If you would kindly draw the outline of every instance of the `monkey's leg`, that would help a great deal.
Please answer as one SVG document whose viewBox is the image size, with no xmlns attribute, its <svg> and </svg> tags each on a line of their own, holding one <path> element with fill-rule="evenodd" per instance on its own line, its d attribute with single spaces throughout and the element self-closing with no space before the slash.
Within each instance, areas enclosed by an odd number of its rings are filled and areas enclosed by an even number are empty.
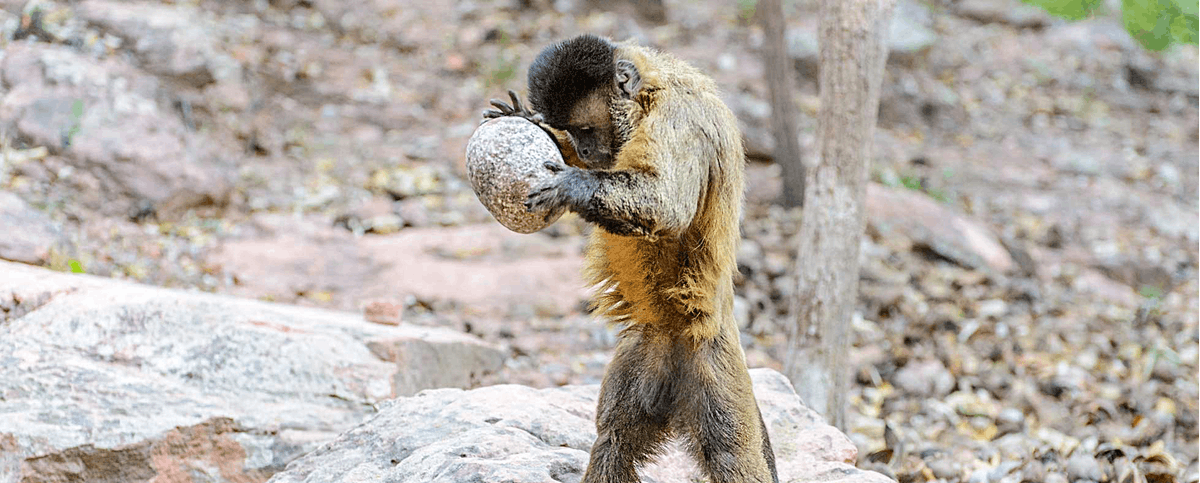
<svg viewBox="0 0 1200 483">
<path fill-rule="evenodd" d="M 757 405 L 755 400 L 755 406 L 759 413 L 759 424 L 761 429 L 762 443 L 762 454 L 767 464 L 773 483 L 778 483 L 778 478 L 776 466 L 775 455 L 770 440 L 768 432 L 761 414 L 761 410 Z"/>
<path fill-rule="evenodd" d="M 673 396 L 672 378 L 666 376 L 663 365 L 665 358 L 657 354 L 653 345 L 642 342 L 642 336 L 633 329 L 624 332 L 603 380 L 597 410 L 597 438 L 592 448 L 589 462 L 582 483 L 635 483 L 640 481 L 635 469 L 658 452 L 668 436 L 668 417 Z"/>
<path fill-rule="evenodd" d="M 766 483 L 777 482 L 774 465 L 774 455 L 771 451 L 742 352 L 738 343 L 736 330 L 726 325 L 716 337 L 700 345 L 685 372 L 686 385 L 682 390 L 687 396 L 680 399 L 673 426 L 686 435 L 689 447 L 702 468 L 706 471 L 713 483 Z"/>
</svg>

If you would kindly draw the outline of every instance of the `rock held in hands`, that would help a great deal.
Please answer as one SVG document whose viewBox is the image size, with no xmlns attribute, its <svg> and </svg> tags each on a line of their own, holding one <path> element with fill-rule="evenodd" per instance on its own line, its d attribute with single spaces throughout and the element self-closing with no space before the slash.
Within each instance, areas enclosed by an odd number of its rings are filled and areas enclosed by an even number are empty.
<svg viewBox="0 0 1200 483">
<path fill-rule="evenodd" d="M 483 204 L 502 226 L 519 233 L 533 233 L 548 226 L 558 219 L 564 210 L 560 208 L 552 212 L 528 212 L 524 204 L 531 187 L 555 173 L 544 167 L 545 162 L 552 161 L 563 164 L 562 156 L 554 142 L 540 127 L 522 117 L 508 116 L 490 120 L 479 126 L 468 142 L 466 154 L 466 164 L 468 175 L 474 191 Z"/>
</svg>

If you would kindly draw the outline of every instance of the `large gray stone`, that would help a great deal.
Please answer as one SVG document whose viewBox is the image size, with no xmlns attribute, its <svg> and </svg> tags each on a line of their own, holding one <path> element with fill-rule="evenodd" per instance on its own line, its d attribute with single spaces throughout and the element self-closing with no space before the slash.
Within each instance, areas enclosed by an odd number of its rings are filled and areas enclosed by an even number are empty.
<svg viewBox="0 0 1200 483">
<path fill-rule="evenodd" d="M 503 353 L 475 338 L 445 329 L 374 325 L 353 314 L 279 305 L 225 296 L 160 289 L 87 276 L 63 274 L 0 261 L 0 483 L 36 481 L 263 481 L 297 456 L 361 422 L 381 402 L 431 387 L 468 386 L 476 376 L 501 368 Z"/>
<path fill-rule="evenodd" d="M 562 155 L 554 142 L 541 128 L 524 118 L 509 116 L 490 120 L 479 126 L 468 142 L 466 152 L 466 166 L 473 189 L 483 204 L 500 224 L 518 233 L 533 233 L 551 224 L 561 216 L 563 209 L 528 212 L 525 205 L 530 190 L 539 183 L 553 177 L 554 173 L 543 166 L 547 161 L 564 166 Z"/>
<path fill-rule="evenodd" d="M 273 477 L 271 483 L 432 482 L 496 481 L 515 482 L 579 482 L 587 463 L 589 450 L 596 435 L 593 420 L 598 386 L 570 386 L 540 390 L 522 386 L 504 385 L 469 390 L 437 389 L 385 403 L 376 416 L 287 466 L 287 470 Z M 804 406 L 785 377 L 769 369 L 751 370 L 757 397 L 772 440 L 781 482 L 889 482 L 885 476 L 853 467 L 857 449 L 845 435 L 825 424 L 816 413 Z M 641 470 L 643 482 L 698 482 L 697 466 L 674 443 L 657 462 Z"/>
</svg>

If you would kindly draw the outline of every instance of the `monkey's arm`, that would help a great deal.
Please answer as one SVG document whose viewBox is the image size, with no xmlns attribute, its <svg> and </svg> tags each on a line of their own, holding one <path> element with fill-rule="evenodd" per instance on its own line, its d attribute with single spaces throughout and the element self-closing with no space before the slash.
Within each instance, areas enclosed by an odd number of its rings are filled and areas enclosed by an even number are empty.
<svg viewBox="0 0 1200 483">
<path fill-rule="evenodd" d="M 525 205 L 533 211 L 562 205 L 612 234 L 628 236 L 679 236 L 690 226 L 710 181 L 710 170 L 717 155 L 712 128 L 691 120 L 705 118 L 691 113 L 689 104 L 662 103 L 654 114 L 642 120 L 628 142 L 622 147 L 617 165 L 620 169 L 608 170 L 581 169 L 547 163 L 547 168 L 557 171 L 556 175 L 533 187 Z"/>
<path fill-rule="evenodd" d="M 675 162 L 676 169 L 633 169 L 608 171 L 583 169 L 546 162 L 546 167 L 557 172 L 555 176 L 532 188 L 525 206 L 533 212 L 549 207 L 564 206 L 577 213 L 587 221 L 596 224 L 610 233 L 627 236 L 678 236 L 689 226 L 695 215 L 702 188 L 707 183 L 706 174 L 688 167 L 697 163 Z"/>
<path fill-rule="evenodd" d="M 553 128 L 544 122 L 541 115 L 523 106 L 517 94 L 512 89 L 508 93 L 512 102 L 511 105 L 496 99 L 491 99 L 490 104 L 497 109 L 483 111 L 484 120 L 507 116 L 521 117 L 535 124 L 550 136 L 557 146 L 566 164 L 570 166 L 582 168 L 587 167 L 579 158 L 567 133 Z"/>
</svg>

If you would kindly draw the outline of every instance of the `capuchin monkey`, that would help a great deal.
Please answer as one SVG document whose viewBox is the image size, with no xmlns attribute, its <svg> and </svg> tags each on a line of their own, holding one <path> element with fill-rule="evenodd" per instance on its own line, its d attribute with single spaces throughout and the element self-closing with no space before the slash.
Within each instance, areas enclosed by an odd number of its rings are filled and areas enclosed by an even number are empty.
<svg viewBox="0 0 1200 483">
<path fill-rule="evenodd" d="M 639 482 L 636 468 L 658 453 L 670 436 L 678 436 L 713 482 L 777 482 L 774 456 L 753 391 L 733 314 L 733 283 L 744 187 L 744 150 L 735 117 L 719 97 L 714 81 L 693 67 L 669 55 L 629 43 L 618 43 L 586 34 L 546 47 L 528 69 L 529 109 L 510 91 L 511 105 L 494 99 L 484 117 L 521 116 L 538 124 L 556 141 L 566 163 L 546 162 L 554 175 L 531 189 L 526 205 L 530 212 L 566 208 L 599 228 L 592 232 L 586 255 L 586 277 L 597 289 L 594 305 L 597 313 L 624 326 L 601 387 L 596 419 L 597 435 L 583 483 Z"/>
</svg>

